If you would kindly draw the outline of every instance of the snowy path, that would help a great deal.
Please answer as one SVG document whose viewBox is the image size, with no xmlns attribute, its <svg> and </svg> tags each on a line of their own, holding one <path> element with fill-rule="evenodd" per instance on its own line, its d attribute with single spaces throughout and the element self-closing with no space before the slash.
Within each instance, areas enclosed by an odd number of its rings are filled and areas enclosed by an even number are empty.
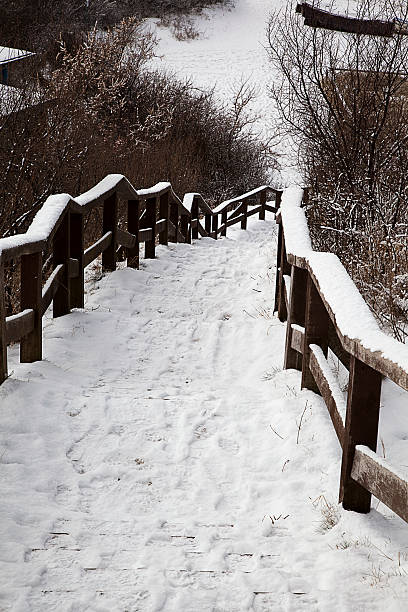
<svg viewBox="0 0 408 612">
<path fill-rule="evenodd" d="M 158 260 L 144 261 L 141 271 L 125 269 L 89 281 L 86 309 L 46 323 L 44 362 L 13 365 L 13 374 L 0 389 L 2 402 L 1 469 L 2 492 L 1 503 L 0 610 L 58 612 L 157 610 L 191 612 L 266 610 L 405 610 L 408 602 L 406 578 L 408 537 L 401 520 L 386 512 L 362 516 L 340 511 L 336 503 L 340 452 L 326 409 L 317 395 L 299 390 L 299 374 L 281 369 L 285 327 L 272 315 L 275 240 L 273 218 L 263 222 L 250 219 L 248 232 L 233 228 L 228 239 L 195 241 L 193 245 L 158 247 Z"/>
</svg>

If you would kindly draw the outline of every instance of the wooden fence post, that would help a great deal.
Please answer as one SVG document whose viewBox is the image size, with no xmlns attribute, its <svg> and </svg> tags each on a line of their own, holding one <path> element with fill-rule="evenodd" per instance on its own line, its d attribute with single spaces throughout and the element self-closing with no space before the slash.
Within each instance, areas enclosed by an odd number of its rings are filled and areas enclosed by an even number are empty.
<svg viewBox="0 0 408 612">
<path fill-rule="evenodd" d="M 111 244 L 102 254 L 102 271 L 114 271 L 116 268 L 116 249 L 117 223 L 118 210 L 117 199 L 117 195 L 114 194 L 105 200 L 103 206 L 103 234 L 112 231 L 112 240 Z"/>
<path fill-rule="evenodd" d="M 309 273 L 307 279 L 306 305 L 305 318 L 305 326 L 302 365 L 302 377 L 301 388 L 306 388 L 320 394 L 320 392 L 309 367 L 310 344 L 316 344 L 321 348 L 326 357 L 328 350 L 328 339 L 329 317 L 322 299 Z"/>
<path fill-rule="evenodd" d="M 34 329 L 26 336 L 20 339 L 20 361 L 23 363 L 29 363 L 42 359 L 42 251 L 37 253 L 21 256 L 21 310 L 30 309 L 34 309 Z"/>
<path fill-rule="evenodd" d="M 297 324 L 304 327 L 305 323 L 306 292 L 307 288 L 307 271 L 292 265 L 291 282 L 288 317 L 287 322 L 285 350 L 284 367 L 286 369 L 292 368 L 302 371 L 302 355 L 291 347 L 292 337 L 292 324 Z"/>
<path fill-rule="evenodd" d="M 246 230 L 247 228 L 247 220 L 248 204 L 245 202 L 244 201 L 242 212 L 245 216 L 242 220 L 241 223 L 241 229 Z"/>
<path fill-rule="evenodd" d="M 208 235 L 210 235 L 212 228 L 212 216 L 210 213 L 206 213 L 205 216 L 205 229 Z"/>
<path fill-rule="evenodd" d="M 156 227 L 156 197 L 146 199 L 146 215 L 145 220 L 147 228 L 151 228 L 152 231 L 151 238 L 145 242 L 145 259 L 155 258 Z"/>
<path fill-rule="evenodd" d="M 221 212 L 221 222 L 224 227 L 221 232 L 222 237 L 227 235 L 227 228 L 225 224 L 226 224 L 227 220 L 227 210 Z"/>
<path fill-rule="evenodd" d="M 0 258 L 0 361 L 0 384 L 6 380 L 8 376 L 7 353 L 6 322 L 5 293 L 5 282 L 4 265 L 1 255 Z"/>
<path fill-rule="evenodd" d="M 171 236 L 169 236 L 169 241 L 172 242 L 176 243 L 178 242 L 178 238 L 177 233 L 179 220 L 178 203 L 176 202 L 171 202 L 170 207 L 170 222 L 174 225 L 175 229 L 175 234 Z"/>
<path fill-rule="evenodd" d="M 168 226 L 169 214 L 169 194 L 168 192 L 161 195 L 159 201 L 159 219 L 165 219 L 166 221 L 165 228 L 159 234 L 159 243 L 164 245 L 168 245 L 168 232 L 169 224 Z"/>
<path fill-rule="evenodd" d="M 70 213 L 70 256 L 78 260 L 78 276 L 70 279 L 70 304 L 71 308 L 84 308 L 84 247 L 83 224 L 83 215 L 79 213 Z"/>
<path fill-rule="evenodd" d="M 291 267 L 288 262 L 286 252 L 284 235 L 282 226 L 281 242 L 280 249 L 279 281 L 278 290 L 278 305 L 277 309 L 278 313 L 278 317 L 281 322 L 287 321 L 287 310 L 285 298 L 285 281 L 284 276 L 289 276 L 291 272 Z"/>
<path fill-rule="evenodd" d="M 266 190 L 265 190 L 260 193 L 259 202 L 262 207 L 259 213 L 259 220 L 265 220 L 265 215 L 266 209 L 265 211 L 266 197 Z"/>
<path fill-rule="evenodd" d="M 378 426 L 380 406 L 381 384 L 381 374 L 351 355 L 345 429 L 343 444 L 343 449 L 339 499 L 345 509 L 365 513 L 370 512 L 371 494 L 351 478 L 351 473 L 356 445 L 365 445 L 375 452 L 377 444 Z"/>
<path fill-rule="evenodd" d="M 198 239 L 199 235 L 198 227 L 199 213 L 198 203 L 196 197 L 197 196 L 194 196 L 191 208 L 191 221 L 197 221 L 197 225 L 196 226 L 192 228 L 192 239 Z"/>
<path fill-rule="evenodd" d="M 214 239 L 218 240 L 218 214 L 214 214 L 212 218 L 212 230 L 214 234 Z"/>
<path fill-rule="evenodd" d="M 69 271 L 70 247 L 70 213 L 66 212 L 65 216 L 57 230 L 53 240 L 53 268 L 64 263 L 64 271 L 53 299 L 53 317 L 57 317 L 65 315 L 70 312 L 70 294 Z"/>
<path fill-rule="evenodd" d="M 282 247 L 283 225 L 281 220 L 278 225 L 278 234 L 277 249 L 276 264 L 275 287 L 274 309 L 274 313 L 278 311 L 279 305 L 279 300 L 280 278 L 280 271 L 281 251 Z"/>
<path fill-rule="evenodd" d="M 140 215 L 140 200 L 128 200 L 127 207 L 127 228 L 130 233 L 134 235 L 136 239 L 134 247 L 130 248 L 127 248 L 127 266 L 135 269 L 139 269 L 139 237 Z"/>
<path fill-rule="evenodd" d="M 191 223 L 189 228 L 189 218 L 187 214 L 182 214 L 180 218 L 180 231 L 181 233 L 184 237 L 184 241 L 187 243 L 191 244 L 192 233 L 191 230 Z"/>
</svg>

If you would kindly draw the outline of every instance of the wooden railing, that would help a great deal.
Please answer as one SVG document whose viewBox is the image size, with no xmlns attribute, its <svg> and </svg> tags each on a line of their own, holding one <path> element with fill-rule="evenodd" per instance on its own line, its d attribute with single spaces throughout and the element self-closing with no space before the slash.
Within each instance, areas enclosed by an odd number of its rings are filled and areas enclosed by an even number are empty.
<svg viewBox="0 0 408 612">
<path fill-rule="evenodd" d="M 279 224 L 275 308 L 281 321 L 287 321 L 284 367 L 299 369 L 302 373 L 301 386 L 321 394 L 327 407 L 342 450 L 342 461 L 340 481 L 340 499 L 345 509 L 369 513 L 372 494 L 408 522 L 408 481 L 376 453 L 382 379 L 386 377 L 408 391 L 408 347 L 383 333 L 379 328 L 367 305 L 343 266 L 334 254 L 313 251 L 302 203 L 302 190 L 285 190 L 277 217 Z M 348 391 L 346 400 L 327 358 L 329 348 L 349 372 Z"/>
<path fill-rule="evenodd" d="M 71 308 L 84 308 L 84 268 L 102 254 L 102 271 L 115 271 L 119 251 L 124 250 L 128 267 L 139 268 L 139 246 L 144 243 L 145 258 L 155 258 L 156 243 L 166 245 L 170 242 L 188 242 L 200 235 L 217 239 L 219 235 L 225 235 L 228 227 L 239 222 L 245 229 L 248 216 L 257 214 L 264 220 L 266 210 L 276 212 L 276 207 L 267 202 L 267 193 L 272 192 L 279 203 L 281 193 L 268 186 L 263 186 L 219 205 L 216 209 L 211 209 L 199 194 L 187 194 L 182 202 L 177 196 L 169 183 L 160 183 L 149 189 L 135 189 L 123 175 L 109 175 L 92 189 L 76 198 L 63 194 L 49 197 L 25 234 L 0 239 L 0 384 L 8 377 L 7 346 L 11 343 L 20 342 L 20 362 L 31 362 L 42 359 L 42 317 L 52 302 L 54 318 L 70 313 Z M 12 316 L 6 316 L 5 295 L 5 268 L 20 263 L 20 280 L 21 312 Z M 102 210 L 102 236 L 93 244 L 84 250 L 84 215 L 97 208 Z M 119 228 L 118 201 L 126 205 L 126 229 Z M 43 255 L 50 254 L 46 261 L 52 269 L 45 281 Z"/>
</svg>

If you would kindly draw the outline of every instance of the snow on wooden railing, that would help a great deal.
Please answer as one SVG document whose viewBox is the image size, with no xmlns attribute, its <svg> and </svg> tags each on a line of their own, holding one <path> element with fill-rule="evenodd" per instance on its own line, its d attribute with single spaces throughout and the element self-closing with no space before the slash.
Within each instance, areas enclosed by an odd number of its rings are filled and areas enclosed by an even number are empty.
<svg viewBox="0 0 408 612">
<path fill-rule="evenodd" d="M 379 327 L 369 308 L 338 258 L 334 254 L 313 251 L 305 213 L 302 207 L 303 190 L 295 188 L 285 190 L 277 216 L 279 226 L 275 299 L 275 309 L 281 321 L 287 321 L 284 367 L 299 369 L 302 373 L 301 386 L 321 394 L 326 404 L 342 449 L 342 464 L 340 482 L 340 499 L 345 509 L 369 513 L 372 493 L 408 523 L 408 481 L 376 453 L 382 377 L 385 376 L 408 391 L 408 346 L 386 335 Z M 348 393 L 346 403 L 327 360 L 329 348 L 349 371 Z"/>
<path fill-rule="evenodd" d="M 145 258 L 155 258 L 156 243 L 166 245 L 170 242 L 188 242 L 200 235 L 217 239 L 220 234 L 225 235 L 228 226 L 240 222 L 242 228 L 246 228 L 246 217 L 259 213 L 259 218 L 264 220 L 266 209 L 275 213 L 276 207 L 267 202 L 267 193 L 272 192 L 279 203 L 281 193 L 266 185 L 223 203 L 215 210 L 211 209 L 200 194 L 187 194 L 182 202 L 168 182 L 161 182 L 148 189 L 135 189 L 124 175 L 110 174 L 88 191 L 75 198 L 67 194 L 52 195 L 48 198 L 25 234 L 0 239 L 0 384 L 8 377 L 7 345 L 13 342 L 20 342 L 20 362 L 31 362 L 42 359 L 42 318 L 49 305 L 53 303 L 53 317 L 69 314 L 71 308 L 84 308 L 84 268 L 102 254 L 102 271 L 114 271 L 116 267 L 119 246 L 126 258 L 128 267 L 139 268 L 139 246 L 144 243 Z M 14 262 L 20 262 L 20 280 L 21 312 L 7 317 L 5 303 L 5 268 Z M 93 244 L 84 250 L 84 215 L 96 208 L 102 209 L 102 236 Z M 118 200 L 125 202 L 127 209 L 127 221 L 126 230 L 119 227 Z M 44 276 L 43 257 L 50 254 L 45 263 L 51 263 L 52 269 L 46 280 Z M 227 214 L 234 204 L 238 204 L 228 218 Z M 200 222 L 204 217 L 205 228 Z M 221 215 L 221 225 L 217 222 Z"/>
</svg>

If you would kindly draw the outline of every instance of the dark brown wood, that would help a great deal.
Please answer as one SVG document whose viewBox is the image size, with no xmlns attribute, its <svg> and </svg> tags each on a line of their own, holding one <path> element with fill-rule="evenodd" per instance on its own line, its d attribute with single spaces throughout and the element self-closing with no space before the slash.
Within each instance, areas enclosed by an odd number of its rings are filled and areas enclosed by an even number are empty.
<svg viewBox="0 0 408 612">
<path fill-rule="evenodd" d="M 128 232 L 135 236 L 135 242 L 133 247 L 127 247 L 127 266 L 135 269 L 139 269 L 139 233 L 140 225 L 139 221 L 140 213 L 140 204 L 139 200 L 128 200 L 127 207 L 127 226 Z"/>
<path fill-rule="evenodd" d="M 206 213 L 205 216 L 205 229 L 208 235 L 210 235 L 212 230 L 212 215 L 208 213 Z"/>
<path fill-rule="evenodd" d="M 270 212 L 275 213 L 277 212 L 277 209 L 275 207 L 268 204 L 265 204 L 264 206 L 265 210 Z"/>
<path fill-rule="evenodd" d="M 178 203 L 176 202 L 171 202 L 170 205 L 170 221 L 174 227 L 175 229 L 173 233 L 172 231 L 169 235 L 169 241 L 172 242 L 177 243 L 178 239 L 178 232 L 179 216 Z"/>
<path fill-rule="evenodd" d="M 332 388 L 329 383 L 327 374 L 330 370 L 328 363 L 325 364 L 325 368 L 322 368 L 318 358 L 317 351 L 321 349 L 313 344 L 309 356 L 309 366 L 315 381 L 324 400 L 329 413 L 338 439 L 341 446 L 344 444 L 344 427 L 342 418 L 340 412 L 340 407 L 337 403 L 336 398 L 334 397 Z M 341 395 L 340 388 L 339 390 L 339 396 Z"/>
<path fill-rule="evenodd" d="M 221 214 L 221 225 L 222 223 L 220 230 L 221 230 L 221 234 L 222 236 L 226 236 L 227 232 L 227 209 L 225 209 Z"/>
<path fill-rule="evenodd" d="M 59 264 L 63 264 L 64 268 L 59 278 L 59 282 L 53 300 L 53 316 L 58 317 L 70 313 L 70 294 L 69 271 L 70 247 L 70 213 L 67 212 L 59 226 L 57 231 L 54 236 L 53 245 L 53 268 L 56 268 Z"/>
<path fill-rule="evenodd" d="M 4 261 L 2 255 L 0 257 L 0 385 L 8 377 L 7 354 L 6 320 L 5 297 L 5 286 L 4 265 Z"/>
<path fill-rule="evenodd" d="M 189 243 L 191 243 L 192 236 L 192 232 L 189 228 L 189 219 L 188 215 L 181 215 L 180 220 L 180 231 L 184 238 L 184 242 Z"/>
<path fill-rule="evenodd" d="M 243 217 L 241 221 L 241 229 L 246 230 L 247 228 L 247 222 L 248 208 L 248 204 L 245 202 L 244 202 L 242 207 L 242 211 Z"/>
<path fill-rule="evenodd" d="M 84 267 L 88 266 L 92 262 L 108 248 L 112 245 L 112 232 L 110 231 L 105 234 L 95 243 L 85 250 L 83 262 L 84 262 Z"/>
<path fill-rule="evenodd" d="M 281 322 L 287 321 L 287 309 L 285 295 L 285 281 L 284 276 L 287 276 L 291 274 L 291 267 L 288 262 L 286 254 L 285 241 L 283 231 L 281 236 L 280 255 L 279 276 L 278 299 L 278 305 L 277 309 L 278 313 L 278 317 Z"/>
<path fill-rule="evenodd" d="M 42 358 L 42 251 L 31 255 L 23 255 L 21 258 L 21 310 L 33 309 L 33 330 L 22 338 L 20 344 L 20 361 L 23 363 L 28 363 L 43 359 Z"/>
<path fill-rule="evenodd" d="M 310 344 L 316 344 L 321 348 L 326 358 L 327 357 L 328 345 L 328 331 L 329 317 L 324 304 L 316 287 L 310 275 L 308 273 L 307 284 L 305 318 L 305 328 L 303 352 L 302 367 L 302 375 L 301 388 L 306 388 L 316 392 L 320 393 L 311 371 L 309 362 L 310 356 Z"/>
<path fill-rule="evenodd" d="M 71 308 L 84 308 L 84 247 L 83 224 L 83 215 L 75 213 L 71 213 L 70 218 L 70 256 L 78 261 L 78 275 L 74 277 L 70 277 L 70 290 Z"/>
<path fill-rule="evenodd" d="M 308 275 L 306 270 L 292 266 L 291 277 L 291 282 L 287 325 L 286 330 L 286 338 L 284 364 L 285 369 L 293 369 L 302 370 L 302 355 L 292 348 L 292 324 L 297 324 L 305 327 L 306 290 L 307 288 L 307 281 Z"/>
<path fill-rule="evenodd" d="M 265 190 L 260 193 L 259 200 L 261 207 L 261 209 L 259 213 L 259 219 L 261 220 L 265 220 L 265 214 L 266 194 L 266 190 Z"/>
<path fill-rule="evenodd" d="M 291 341 L 291 345 L 292 349 L 303 355 L 304 332 L 304 328 L 300 327 L 299 328 L 295 325 L 291 325 L 292 329 Z"/>
<path fill-rule="evenodd" d="M 159 243 L 163 245 L 168 245 L 168 229 L 169 211 L 170 213 L 169 206 L 169 193 L 167 192 L 160 196 L 159 201 L 159 220 L 165 220 L 164 228 L 160 231 L 159 236 Z"/>
<path fill-rule="evenodd" d="M 116 244 L 117 240 L 118 214 L 118 202 L 116 192 L 104 201 L 103 208 L 103 235 L 110 231 L 112 232 L 112 241 L 110 245 L 102 254 L 102 271 L 114 271 L 116 268 Z"/>
<path fill-rule="evenodd" d="M 347 369 L 349 369 L 350 361 L 350 354 L 344 349 L 338 336 L 336 327 L 330 317 L 329 322 L 329 329 L 328 334 L 329 340 L 328 344 L 330 349 Z"/>
<path fill-rule="evenodd" d="M 218 214 L 214 214 L 212 218 L 212 231 L 214 235 L 213 237 L 217 240 L 218 238 Z"/>
<path fill-rule="evenodd" d="M 19 342 L 25 337 L 33 332 L 35 323 L 35 315 L 33 309 L 26 309 L 17 314 L 6 318 L 6 332 L 7 344 L 15 342 Z"/>
<path fill-rule="evenodd" d="M 198 200 L 196 196 L 194 196 L 191 208 L 192 233 L 192 239 L 198 239 L 198 225 L 199 211 Z M 197 220 L 197 224 L 193 224 L 193 223 L 196 219 Z"/>
<path fill-rule="evenodd" d="M 140 229 L 139 232 L 139 241 L 140 243 L 144 243 L 149 240 L 151 240 L 152 234 L 152 229 L 150 228 L 146 228 L 144 229 Z M 169 226 L 170 228 L 170 224 L 169 222 Z"/>
<path fill-rule="evenodd" d="M 275 281 L 275 285 L 274 308 L 274 313 L 278 311 L 279 305 L 280 279 L 281 252 L 282 248 L 283 226 L 281 221 L 278 224 L 278 232 L 277 251 L 276 262 Z"/>
<path fill-rule="evenodd" d="M 355 451 L 351 475 L 352 479 L 369 491 L 404 520 L 408 523 L 408 482 L 398 475 L 392 472 L 392 469 L 382 464 L 382 461 L 371 455 L 367 449 L 361 449 L 357 448 Z"/>
<path fill-rule="evenodd" d="M 134 246 L 136 241 L 136 235 L 132 234 L 125 230 L 118 228 L 117 231 L 117 244 L 121 246 L 121 247 L 125 247 L 126 249 L 135 247 Z M 117 251 L 119 250 L 118 248 Z"/>
<path fill-rule="evenodd" d="M 149 239 L 145 241 L 145 259 L 155 258 L 156 229 L 156 221 L 157 199 L 154 197 L 146 199 L 146 217 L 145 219 L 146 227 L 150 229 L 151 227 L 151 235 Z"/>
<path fill-rule="evenodd" d="M 64 272 L 65 264 L 59 264 L 53 271 L 50 276 L 47 280 L 43 288 L 42 293 L 42 300 L 41 311 L 43 316 L 46 311 L 51 303 L 58 289 L 60 281 L 64 276 Z"/>
<path fill-rule="evenodd" d="M 382 378 L 380 374 L 353 356 L 350 360 L 350 368 L 346 418 L 342 462 L 339 498 L 345 509 L 366 513 L 370 511 L 371 499 L 371 493 L 362 486 L 352 479 L 351 475 L 356 445 L 363 445 L 375 452 L 377 444 L 378 427 Z"/>
</svg>

